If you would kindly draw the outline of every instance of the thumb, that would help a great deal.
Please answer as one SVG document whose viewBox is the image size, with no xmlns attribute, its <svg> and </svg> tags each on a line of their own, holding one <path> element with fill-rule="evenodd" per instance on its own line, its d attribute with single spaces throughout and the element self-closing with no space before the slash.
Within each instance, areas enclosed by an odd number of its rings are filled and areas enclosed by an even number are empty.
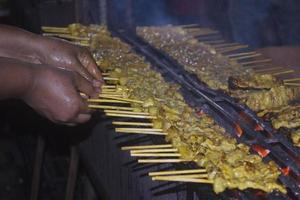
<svg viewBox="0 0 300 200">
<path fill-rule="evenodd" d="M 78 59 L 74 64 L 74 68 L 78 73 L 79 74 L 84 78 L 90 82 L 93 82 L 94 77 L 93 79 L 93 77 L 81 63 Z"/>
<path fill-rule="evenodd" d="M 85 94 L 89 96 L 94 96 L 96 92 L 91 82 L 90 82 L 86 79 L 84 78 L 80 75 L 75 72 L 75 79 L 74 77 L 75 81 L 76 87 L 79 91 L 84 93 Z"/>
<path fill-rule="evenodd" d="M 79 55 L 79 60 L 83 66 L 95 79 L 100 81 L 102 80 L 102 76 L 101 72 L 98 67 L 95 61 L 91 55 L 88 51 L 85 51 L 85 52 Z"/>
</svg>

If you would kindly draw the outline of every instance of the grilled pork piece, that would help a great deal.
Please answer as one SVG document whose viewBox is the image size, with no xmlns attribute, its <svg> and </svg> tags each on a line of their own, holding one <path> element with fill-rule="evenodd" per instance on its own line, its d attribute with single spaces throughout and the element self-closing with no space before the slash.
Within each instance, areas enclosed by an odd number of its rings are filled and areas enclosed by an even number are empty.
<svg viewBox="0 0 300 200">
<path fill-rule="evenodd" d="M 266 109 L 270 109 L 274 108 L 288 105 L 289 102 L 296 99 L 298 96 L 298 91 L 292 88 L 287 87 L 283 86 L 276 86 L 278 87 L 273 87 L 269 90 L 231 90 L 230 92 L 231 96 L 232 96 L 239 99 L 242 103 L 244 103 L 253 110 L 256 111 L 261 111 Z"/>
<path fill-rule="evenodd" d="M 240 76 L 230 76 L 228 80 L 228 84 L 230 89 L 270 89 L 277 86 L 282 85 L 282 83 L 272 75 L 268 74 L 262 74 L 264 75 L 258 74 L 252 74 L 254 75 Z"/>
</svg>

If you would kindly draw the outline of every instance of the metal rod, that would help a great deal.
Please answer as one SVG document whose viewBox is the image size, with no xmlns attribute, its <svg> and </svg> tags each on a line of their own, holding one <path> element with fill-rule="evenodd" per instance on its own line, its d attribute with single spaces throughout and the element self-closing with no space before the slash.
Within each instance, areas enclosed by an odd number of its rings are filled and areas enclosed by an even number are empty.
<svg viewBox="0 0 300 200">
<path fill-rule="evenodd" d="M 44 158 L 45 147 L 45 143 L 44 139 L 40 136 L 38 136 L 37 141 L 36 152 L 35 156 L 33 174 L 32 178 L 31 191 L 31 195 L 30 200 L 38 200 L 39 188 L 40 184 L 41 170 Z"/>
<path fill-rule="evenodd" d="M 70 150 L 71 150 L 70 162 L 69 167 L 69 172 L 67 186 L 66 191 L 66 195 L 65 199 L 68 200 L 73 200 L 74 198 L 74 194 L 76 183 L 77 178 L 77 174 L 79 162 L 79 156 L 77 146 L 71 146 Z"/>
</svg>

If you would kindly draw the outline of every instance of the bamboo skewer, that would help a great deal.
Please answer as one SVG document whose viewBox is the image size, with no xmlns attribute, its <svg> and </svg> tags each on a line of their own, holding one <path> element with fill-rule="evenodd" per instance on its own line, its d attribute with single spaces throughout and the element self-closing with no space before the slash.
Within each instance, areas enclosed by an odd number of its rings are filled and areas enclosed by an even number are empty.
<svg viewBox="0 0 300 200">
<path fill-rule="evenodd" d="M 86 101 L 90 102 L 101 103 L 117 103 L 126 104 L 130 104 L 127 102 L 118 100 L 106 99 L 89 99 Z"/>
<path fill-rule="evenodd" d="M 179 153 L 132 153 L 131 156 L 136 157 L 179 157 L 182 155 Z"/>
<path fill-rule="evenodd" d="M 271 62 L 271 59 L 266 59 L 262 60 L 258 60 L 246 62 L 240 63 L 245 66 L 246 65 L 250 65 L 254 64 L 261 63 Z"/>
<path fill-rule="evenodd" d="M 162 177 L 158 177 L 154 178 L 153 176 L 152 180 L 167 181 L 173 181 L 184 182 L 199 183 L 207 183 L 212 184 L 213 182 L 212 180 L 204 179 L 187 178 L 174 178 Z"/>
<path fill-rule="evenodd" d="M 115 81 L 119 81 L 119 78 L 109 77 L 103 77 L 103 80 L 108 80 Z"/>
<path fill-rule="evenodd" d="M 206 169 L 193 169 L 189 170 L 179 170 L 169 171 L 165 171 L 149 172 L 148 175 L 150 176 L 154 176 L 169 175 L 185 174 L 201 173 L 205 173 L 207 172 Z"/>
<path fill-rule="evenodd" d="M 138 100 L 130 99 L 126 98 L 122 98 L 114 97 L 109 95 L 105 95 L 99 94 L 99 97 L 110 99 L 117 100 L 126 101 L 127 102 L 138 103 L 142 104 L 145 102 Z"/>
<path fill-rule="evenodd" d="M 236 46 L 224 48 L 217 49 L 218 52 L 222 54 L 227 53 L 233 51 L 240 50 L 238 49 L 243 49 L 248 47 L 248 45 L 238 45 L 240 46 Z"/>
<path fill-rule="evenodd" d="M 138 115 L 142 115 L 149 116 L 150 114 L 145 112 L 141 112 L 127 111 L 112 110 L 104 110 L 105 113 L 109 113 L 122 114 Z"/>
<path fill-rule="evenodd" d="M 143 150 L 150 149 L 165 148 L 170 148 L 173 146 L 170 144 L 162 144 L 158 145 L 147 145 L 131 146 L 127 146 L 121 147 L 121 150 Z"/>
<path fill-rule="evenodd" d="M 296 78 L 285 79 L 282 81 L 287 82 L 300 81 L 300 77 Z"/>
<path fill-rule="evenodd" d="M 123 93 L 117 92 L 101 92 L 102 95 L 106 95 L 111 96 L 118 97 L 122 98 L 123 97 Z"/>
<path fill-rule="evenodd" d="M 103 85 L 100 87 L 104 88 L 108 88 L 112 89 L 113 87 L 113 89 L 117 87 L 114 85 Z"/>
<path fill-rule="evenodd" d="M 179 27 L 184 28 L 195 27 L 199 27 L 199 24 L 187 24 L 185 25 L 179 25 Z"/>
<path fill-rule="evenodd" d="M 228 55 L 226 56 L 230 58 L 243 56 L 255 54 L 258 52 L 253 51 L 251 52 L 237 53 Z"/>
<path fill-rule="evenodd" d="M 91 104 L 87 106 L 90 108 L 99 109 L 109 109 L 122 110 L 126 110 L 131 111 L 135 109 L 131 107 L 125 107 L 115 106 L 99 105 L 95 105 Z"/>
<path fill-rule="evenodd" d="M 146 131 L 159 132 L 164 131 L 162 129 L 148 128 L 116 128 L 116 130 L 122 130 L 137 131 Z"/>
<path fill-rule="evenodd" d="M 115 93 L 120 92 L 120 90 L 114 89 L 101 88 L 103 89 L 100 91 L 105 92 Z"/>
<path fill-rule="evenodd" d="M 224 40 L 214 40 L 210 41 L 202 41 L 203 43 L 214 44 L 218 44 L 223 43 L 226 41 Z"/>
<path fill-rule="evenodd" d="M 300 86 L 300 83 L 293 83 L 285 82 L 284 85 L 289 86 Z"/>
<path fill-rule="evenodd" d="M 206 40 L 210 41 L 216 39 L 214 40 L 220 39 L 223 37 L 219 35 L 204 34 L 198 34 L 193 36 L 196 37 L 198 40 L 203 41 L 208 41 Z"/>
<path fill-rule="evenodd" d="M 221 44 L 211 45 L 215 48 L 221 48 L 226 47 L 230 47 L 238 45 L 241 45 L 238 43 L 223 43 L 225 44 Z"/>
<path fill-rule="evenodd" d="M 130 153 L 161 153 L 174 152 L 178 152 L 178 149 L 174 148 L 171 148 L 167 149 L 169 148 L 163 149 L 165 148 L 161 149 L 157 148 L 158 149 L 141 149 L 131 150 Z"/>
<path fill-rule="evenodd" d="M 262 55 L 258 53 L 259 54 L 254 54 L 246 56 L 237 57 L 235 58 L 231 58 L 231 60 L 240 61 L 240 60 L 252 58 L 257 57 Z"/>
<path fill-rule="evenodd" d="M 256 73 L 260 73 L 261 71 L 261 73 L 269 71 L 280 70 L 284 68 L 280 67 L 274 67 L 272 68 L 258 69 L 253 69 Z"/>
<path fill-rule="evenodd" d="M 199 179 L 197 178 L 201 179 L 204 178 L 208 178 L 208 174 L 191 174 L 189 175 L 181 175 L 165 176 L 154 176 L 151 178 L 155 179 L 163 177 L 170 178 L 170 179 L 173 178 L 195 178 Z"/>
<path fill-rule="evenodd" d="M 44 32 L 53 33 L 59 33 L 70 34 L 70 32 L 68 28 L 62 27 L 54 27 L 42 26 L 41 28 Z"/>
<path fill-rule="evenodd" d="M 148 119 L 154 119 L 158 118 L 156 116 L 152 116 L 138 115 L 125 114 L 113 113 L 106 113 L 107 116 L 116 117 L 120 117 L 133 118 Z"/>
<path fill-rule="evenodd" d="M 122 133 L 135 134 L 139 134 L 154 135 L 160 135 L 165 136 L 168 134 L 163 132 L 158 132 L 144 131 L 131 131 L 119 130 L 121 131 L 117 131 L 115 132 Z"/>
<path fill-rule="evenodd" d="M 186 162 L 190 162 L 189 160 L 181 159 L 138 159 L 138 163 L 175 163 Z"/>
<path fill-rule="evenodd" d="M 288 70 L 284 71 L 271 74 L 274 76 L 281 75 L 285 74 L 294 73 L 294 70 Z"/>
<path fill-rule="evenodd" d="M 85 41 L 89 41 L 90 39 L 86 37 L 79 37 L 66 34 L 56 33 L 44 33 L 41 35 L 51 37 L 58 37 L 66 39 L 78 40 Z"/>
<path fill-rule="evenodd" d="M 113 125 L 117 125 L 132 126 L 153 126 L 153 123 L 149 123 L 137 122 L 129 122 L 117 121 L 113 121 L 112 123 Z"/>
</svg>

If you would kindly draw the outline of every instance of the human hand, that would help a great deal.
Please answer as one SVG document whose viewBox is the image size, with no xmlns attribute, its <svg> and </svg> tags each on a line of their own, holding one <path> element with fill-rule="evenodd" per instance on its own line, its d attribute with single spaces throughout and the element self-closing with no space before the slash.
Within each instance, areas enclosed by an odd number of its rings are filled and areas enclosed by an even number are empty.
<svg viewBox="0 0 300 200">
<path fill-rule="evenodd" d="M 29 89 L 23 94 L 22 98 L 26 103 L 43 116 L 44 116 L 53 122 L 60 124 L 71 125 L 75 125 L 79 123 L 83 123 L 89 120 L 91 116 L 91 112 L 88 108 L 87 102 L 80 96 L 79 91 L 89 96 L 96 96 L 97 92 L 88 81 L 75 72 L 62 70 L 51 66 L 34 66 L 32 72 L 32 80 Z"/>
<path fill-rule="evenodd" d="M 72 70 L 77 72 L 83 77 L 87 79 L 88 81 L 93 82 L 94 86 L 99 87 L 103 82 L 101 73 L 90 53 L 86 48 L 77 46 L 65 41 L 58 39 L 54 39 L 45 37 L 41 37 L 41 39 L 39 39 L 38 46 L 40 56 L 40 60 L 42 64 L 47 64 L 58 67 L 63 69 Z"/>
</svg>

